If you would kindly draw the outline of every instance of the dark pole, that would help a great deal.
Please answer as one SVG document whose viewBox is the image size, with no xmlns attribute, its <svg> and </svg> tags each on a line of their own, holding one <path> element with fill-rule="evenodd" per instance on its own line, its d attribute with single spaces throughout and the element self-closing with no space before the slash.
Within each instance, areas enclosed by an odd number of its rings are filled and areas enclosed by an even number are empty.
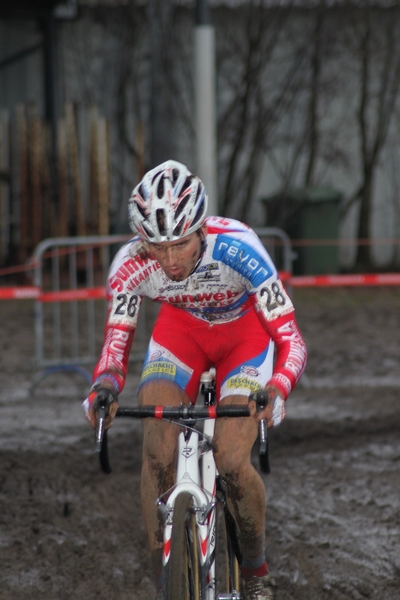
<svg viewBox="0 0 400 600">
<path fill-rule="evenodd" d="M 51 148 L 50 165 L 51 187 L 52 201 L 57 202 L 58 193 L 57 186 L 57 122 L 58 80 L 57 57 L 57 22 L 53 15 L 50 14 L 44 18 L 42 23 L 43 33 L 43 53 L 44 75 L 44 97 L 45 119 L 49 123 L 51 135 Z"/>
<path fill-rule="evenodd" d="M 195 25 L 210 25 L 210 16 L 208 2 L 207 0 L 197 0 L 196 4 L 195 13 Z"/>
<path fill-rule="evenodd" d="M 151 75 L 150 120 L 150 169 L 169 159 L 174 158 L 173 153 L 174 148 L 171 123 L 172 119 L 170 88 L 171 89 L 170 79 L 172 75 L 170 67 L 170 60 L 168 40 L 170 35 L 171 21 L 171 0 L 149 0 L 147 11 L 149 27 Z"/>
<path fill-rule="evenodd" d="M 208 4 L 207 0 L 197 0 L 195 16 L 194 41 L 194 74 L 195 108 L 196 146 L 196 171 L 204 183 L 208 193 L 209 201 L 209 214 L 218 215 L 217 154 L 216 108 L 215 40 L 215 32 L 211 23 Z"/>
<path fill-rule="evenodd" d="M 56 31 L 57 23 L 53 16 L 50 15 L 43 20 L 44 52 L 44 73 L 45 95 L 45 118 L 53 125 L 56 121 L 57 73 L 57 65 L 56 54 L 57 50 L 56 45 Z"/>
</svg>

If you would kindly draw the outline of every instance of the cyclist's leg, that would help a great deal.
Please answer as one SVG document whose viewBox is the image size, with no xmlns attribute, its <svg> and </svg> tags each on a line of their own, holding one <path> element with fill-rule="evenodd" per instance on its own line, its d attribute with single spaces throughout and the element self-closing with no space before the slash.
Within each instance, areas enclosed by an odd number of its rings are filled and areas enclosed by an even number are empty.
<svg viewBox="0 0 400 600">
<path fill-rule="evenodd" d="M 242 419 L 217 419 L 214 440 L 216 448 L 215 457 L 218 470 L 226 482 L 227 490 L 228 506 L 236 521 L 239 531 L 244 563 L 256 567 L 262 567 L 264 563 L 265 543 L 265 518 L 266 498 L 264 484 L 260 476 L 251 463 L 251 451 L 258 434 L 258 426 L 254 418 L 246 418 Z M 234 403 L 239 404 L 247 403 L 247 397 L 240 395 L 226 397 L 221 403 L 226 404 Z"/>
<path fill-rule="evenodd" d="M 189 333 L 193 330 L 192 320 L 189 324 L 180 310 L 162 307 L 157 320 L 144 364 L 138 401 L 143 405 L 153 405 L 176 406 L 182 403 L 194 402 L 197 396 L 200 373 L 208 367 L 208 363 Z M 175 463 L 177 440 L 180 429 L 175 425 L 154 419 L 143 419 L 143 460 L 141 489 L 144 520 L 148 534 L 151 554 L 156 575 L 160 575 L 163 537 L 163 522 L 155 504 L 156 498 L 167 491 L 174 484 Z"/>
<path fill-rule="evenodd" d="M 242 567 L 260 575 L 266 569 L 265 556 L 265 521 L 266 499 L 264 484 L 258 472 L 251 463 L 251 451 L 258 434 L 258 421 L 254 418 L 222 419 L 216 421 L 215 435 L 216 451 L 215 456 L 217 467 L 226 482 L 229 507 L 238 525 L 243 556 Z M 250 393 L 264 388 L 273 371 L 274 347 L 255 314 L 251 313 L 242 320 L 246 322 L 245 329 L 240 321 L 231 325 L 231 347 L 229 352 L 217 365 L 217 383 L 220 388 L 220 402 L 224 404 L 235 403 L 246 404 Z"/>
<path fill-rule="evenodd" d="M 163 529 L 162 517 L 156 506 L 156 499 L 173 486 L 174 480 L 177 440 L 179 428 L 175 425 L 154 419 L 143 419 L 143 453 L 141 487 L 141 497 L 144 522 L 148 535 L 152 563 L 156 577 L 161 576 Z M 159 380 L 150 382 L 142 387 L 139 394 L 139 401 L 141 405 L 164 405 L 173 406 L 189 402 L 187 395 L 175 384 L 168 381 Z"/>
</svg>

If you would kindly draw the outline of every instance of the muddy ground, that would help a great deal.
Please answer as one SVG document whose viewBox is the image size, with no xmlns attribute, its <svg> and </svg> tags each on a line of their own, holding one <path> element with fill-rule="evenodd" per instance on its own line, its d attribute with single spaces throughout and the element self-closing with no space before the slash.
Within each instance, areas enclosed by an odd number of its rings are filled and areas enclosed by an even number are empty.
<svg viewBox="0 0 400 600">
<path fill-rule="evenodd" d="M 271 433 L 271 475 L 263 476 L 267 491 L 267 556 L 278 585 L 277 600 L 326 600 L 359 599 L 398 600 L 400 596 L 400 346 L 399 341 L 400 289 L 362 289 L 344 290 L 294 290 L 297 317 L 310 351 L 306 376 L 289 400 L 287 417 L 281 427 Z M 149 600 L 154 594 L 139 504 L 141 434 L 139 425 L 119 420 L 109 434 L 113 472 L 108 476 L 100 472 L 91 433 L 82 416 L 81 403 L 88 388 L 82 376 L 58 373 L 42 381 L 31 398 L 28 392 L 33 378 L 33 307 L 31 301 L 1 302 L 0 339 L 0 599 L 5 600 L 95 600 Z M 120 404 L 134 403 L 138 368 L 134 364 Z"/>
</svg>

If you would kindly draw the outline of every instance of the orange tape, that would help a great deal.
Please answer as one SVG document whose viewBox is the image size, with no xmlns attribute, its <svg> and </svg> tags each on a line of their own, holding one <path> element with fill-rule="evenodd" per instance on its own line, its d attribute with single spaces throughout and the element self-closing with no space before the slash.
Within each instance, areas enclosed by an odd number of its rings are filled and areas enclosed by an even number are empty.
<svg viewBox="0 0 400 600">
<path fill-rule="evenodd" d="M 57 302 L 77 300 L 98 299 L 102 299 L 106 298 L 106 287 L 65 290 L 41 293 L 40 288 L 23 286 L 24 287 L 0 287 L 0 299 L 35 299 L 44 302 Z"/>
<path fill-rule="evenodd" d="M 329 287 L 352 286 L 377 286 L 400 285 L 400 273 L 387 273 L 385 274 L 361 274 L 327 275 L 305 276 L 292 276 L 289 280 L 290 285 L 294 287 Z"/>
<path fill-rule="evenodd" d="M 0 287 L 0 299 L 30 299 L 32 298 L 37 299 L 40 295 L 40 288 L 35 287 L 22 286 L 24 287 Z"/>
<path fill-rule="evenodd" d="M 282 280 L 293 287 L 332 287 L 355 286 L 389 286 L 400 285 L 400 273 L 364 274 L 320 275 L 291 276 L 286 271 L 279 274 Z M 86 288 L 55 291 L 41 293 L 40 288 L 32 286 L 23 286 L 21 287 L 0 287 L 0 299 L 34 299 L 44 302 L 63 302 L 93 299 L 106 299 L 106 287 Z"/>
<path fill-rule="evenodd" d="M 38 299 L 43 302 L 59 302 L 77 300 L 100 299 L 106 298 L 106 287 L 99 287 L 97 288 L 92 288 L 78 289 L 66 290 L 47 292 L 41 294 Z"/>
</svg>

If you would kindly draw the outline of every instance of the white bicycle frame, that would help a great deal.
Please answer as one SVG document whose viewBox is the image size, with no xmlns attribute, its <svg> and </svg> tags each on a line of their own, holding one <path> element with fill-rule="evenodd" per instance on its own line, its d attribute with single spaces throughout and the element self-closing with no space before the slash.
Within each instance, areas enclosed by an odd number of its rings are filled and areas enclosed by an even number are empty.
<svg viewBox="0 0 400 600">
<path fill-rule="evenodd" d="M 192 430 L 189 438 L 185 439 L 184 430 L 179 434 L 176 479 L 176 483 L 163 509 L 166 519 L 164 530 L 163 567 L 167 564 L 170 556 L 173 513 L 176 499 L 181 492 L 188 492 L 192 495 L 197 527 L 199 546 L 199 555 L 201 567 L 208 563 L 208 573 L 206 593 L 206 600 L 215 600 L 216 596 L 215 557 L 216 533 L 216 481 L 217 471 L 213 455 L 212 448 L 202 449 L 202 445 L 199 441 L 199 432 Z M 212 439 L 216 422 L 212 419 L 206 419 L 204 423 L 203 436 L 207 445 L 207 440 Z M 157 502 L 161 506 L 162 500 Z"/>
<path fill-rule="evenodd" d="M 164 517 L 164 534 L 162 559 L 164 568 L 168 565 L 171 555 L 172 534 L 174 509 L 177 499 L 181 493 L 190 494 L 197 532 L 198 554 L 202 579 L 202 600 L 240 600 L 241 596 L 239 590 L 234 589 L 216 596 L 217 589 L 216 572 L 217 508 L 217 504 L 221 499 L 217 497 L 217 486 L 218 474 L 213 453 L 212 443 L 218 407 L 214 406 L 215 380 L 215 368 L 201 375 L 201 390 L 204 395 L 206 410 L 195 411 L 193 407 L 164 407 L 158 406 L 136 407 L 119 407 L 117 416 L 133 417 L 142 419 L 147 417 L 176 420 L 177 426 L 182 427 L 178 437 L 178 452 L 175 483 L 171 489 L 161 495 L 157 500 L 157 504 Z M 108 399 L 99 393 L 99 415 L 96 430 L 96 449 L 99 453 L 101 469 L 107 473 L 111 472 L 106 434 L 104 426 L 106 412 L 100 416 L 100 410 L 107 410 L 103 402 Z M 266 421 L 261 420 L 259 430 L 260 449 L 267 459 L 260 463 L 263 472 L 269 473 Z M 242 417 L 250 415 L 248 405 L 225 406 L 218 412 L 219 416 Z M 199 432 L 191 426 L 197 417 L 203 419 L 203 431 Z M 267 403 L 266 394 L 258 394 L 257 406 L 262 409 Z M 229 534 L 228 553 L 231 559 L 238 548 L 233 546 Z M 230 588 L 235 580 L 237 585 L 237 573 L 233 578 L 230 571 L 231 565 L 229 560 Z M 204 586 L 204 573 L 207 579 Z M 105 436 L 99 436 L 102 431 Z M 227 531 L 231 529 L 228 524 Z"/>
</svg>

